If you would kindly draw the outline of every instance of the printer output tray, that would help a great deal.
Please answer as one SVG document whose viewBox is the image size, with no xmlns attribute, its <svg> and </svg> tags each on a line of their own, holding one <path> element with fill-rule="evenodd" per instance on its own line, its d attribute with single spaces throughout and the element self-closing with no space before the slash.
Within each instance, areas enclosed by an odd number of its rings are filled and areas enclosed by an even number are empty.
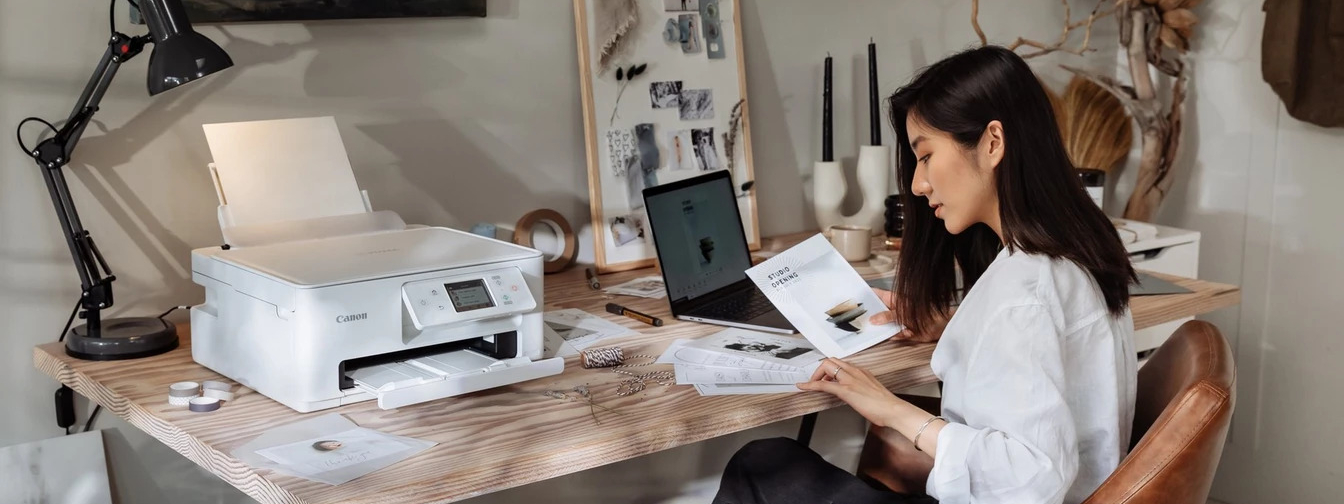
<svg viewBox="0 0 1344 504">
<path fill-rule="evenodd" d="M 352 370 L 346 374 L 357 387 L 377 397 L 380 409 L 390 409 L 558 374 L 563 371 L 564 359 L 559 357 L 536 361 L 521 358 L 498 360 L 469 349 L 463 349 Z"/>
</svg>

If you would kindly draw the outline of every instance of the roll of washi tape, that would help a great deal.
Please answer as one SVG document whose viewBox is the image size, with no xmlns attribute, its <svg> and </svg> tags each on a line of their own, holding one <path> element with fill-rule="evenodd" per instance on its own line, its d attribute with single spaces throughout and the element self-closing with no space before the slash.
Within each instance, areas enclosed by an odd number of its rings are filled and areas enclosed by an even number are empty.
<svg viewBox="0 0 1344 504">
<path fill-rule="evenodd" d="M 208 412 L 218 410 L 221 404 L 221 400 L 210 397 L 198 397 L 190 400 L 189 403 L 189 410 L 195 412 Z"/>
<path fill-rule="evenodd" d="M 218 381 L 207 380 L 207 381 L 202 382 L 202 388 L 205 390 L 218 390 L 227 392 L 231 390 L 232 386 L 226 383 Z"/>
<path fill-rule="evenodd" d="M 196 398 L 200 396 L 200 384 L 193 382 L 178 382 L 170 385 L 169 398 L 169 403 L 178 406 L 188 405 L 191 399 Z"/>
<path fill-rule="evenodd" d="M 207 388 L 203 392 L 202 397 L 219 399 L 218 400 L 223 402 L 232 401 L 235 396 L 231 391 Z"/>
<path fill-rule="evenodd" d="M 564 248 L 559 256 L 547 261 L 544 266 L 545 273 L 555 273 L 563 270 L 573 263 L 577 250 L 577 239 L 572 228 L 565 218 L 556 211 L 549 209 L 539 209 L 527 213 L 516 224 L 513 239 L 515 243 L 529 248 L 533 247 L 533 227 L 539 222 L 545 223 L 554 227 L 559 237 L 563 240 Z"/>
</svg>

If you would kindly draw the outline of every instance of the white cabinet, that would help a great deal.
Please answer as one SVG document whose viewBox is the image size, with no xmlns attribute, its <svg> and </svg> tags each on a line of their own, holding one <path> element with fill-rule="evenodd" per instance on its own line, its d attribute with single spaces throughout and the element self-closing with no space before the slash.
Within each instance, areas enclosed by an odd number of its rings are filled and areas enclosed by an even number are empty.
<svg viewBox="0 0 1344 504">
<path fill-rule="evenodd" d="M 1200 232 L 1120 219 L 1113 219 L 1136 269 L 1198 279 L 1198 265 Z M 1135 331 L 1135 345 L 1141 355 L 1160 346 L 1179 326 L 1194 317 L 1189 317 Z"/>
</svg>

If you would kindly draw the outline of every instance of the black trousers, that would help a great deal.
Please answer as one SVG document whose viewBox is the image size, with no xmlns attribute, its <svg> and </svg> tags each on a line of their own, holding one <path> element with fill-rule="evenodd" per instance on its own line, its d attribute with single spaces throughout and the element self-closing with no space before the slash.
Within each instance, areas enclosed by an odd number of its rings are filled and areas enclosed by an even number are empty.
<svg viewBox="0 0 1344 504">
<path fill-rule="evenodd" d="M 859 478 L 827 462 L 818 454 L 794 440 L 786 437 L 751 441 L 733 456 L 725 470 L 714 504 L 813 504 L 834 503 L 857 504 L 916 504 L 937 503 L 935 499 L 925 496 L 911 496 L 874 488 Z"/>
</svg>

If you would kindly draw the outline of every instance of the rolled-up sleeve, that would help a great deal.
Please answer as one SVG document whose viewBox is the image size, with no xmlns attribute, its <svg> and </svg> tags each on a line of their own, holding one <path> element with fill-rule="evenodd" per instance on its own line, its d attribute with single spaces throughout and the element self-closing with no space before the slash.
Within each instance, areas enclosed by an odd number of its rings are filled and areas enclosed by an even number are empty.
<svg viewBox="0 0 1344 504">
<path fill-rule="evenodd" d="M 944 426 L 938 435 L 934 467 L 927 482 L 927 492 L 943 503 L 1061 503 L 1078 472 L 1077 434 L 1065 395 L 1064 368 L 1061 335 L 1046 308 L 1038 304 L 1003 308 L 983 326 L 987 332 L 969 358 L 964 404 L 968 409 L 957 420 Z"/>
</svg>

